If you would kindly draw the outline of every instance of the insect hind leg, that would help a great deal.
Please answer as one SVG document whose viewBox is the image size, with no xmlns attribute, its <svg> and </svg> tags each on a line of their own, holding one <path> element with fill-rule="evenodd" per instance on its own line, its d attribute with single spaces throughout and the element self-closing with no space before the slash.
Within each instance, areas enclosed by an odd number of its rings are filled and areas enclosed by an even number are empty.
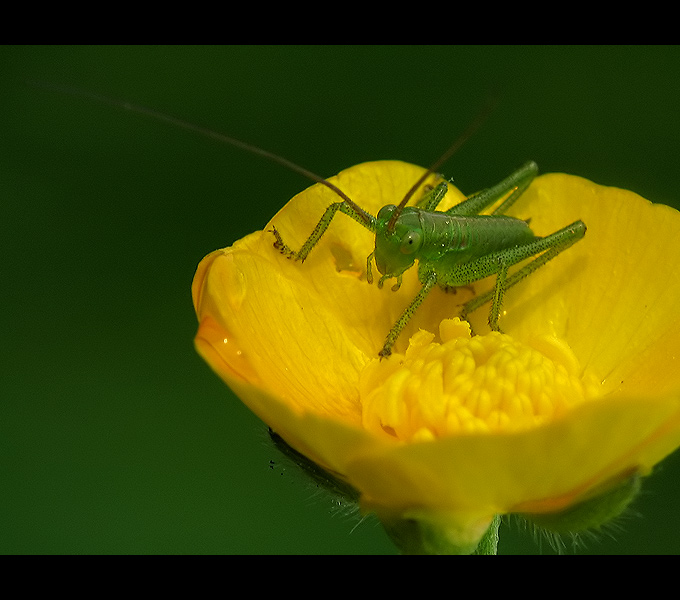
<svg viewBox="0 0 680 600">
<path fill-rule="evenodd" d="M 491 213 L 497 215 L 503 215 L 529 186 L 538 173 L 538 167 L 535 162 L 529 161 L 496 185 L 477 193 L 446 211 L 449 215 L 469 216 L 478 214 L 488 207 L 505 198 L 502 203 Z"/>
<path fill-rule="evenodd" d="M 489 317 L 489 325 L 493 331 L 500 331 L 498 324 L 503 297 L 506 291 L 578 241 L 585 235 L 586 225 L 580 220 L 546 237 L 537 239 L 523 246 L 513 249 L 512 255 L 506 255 L 502 252 L 495 255 L 498 262 L 497 278 L 493 289 L 467 302 L 463 307 L 460 317 L 466 320 L 468 315 L 486 303 L 492 301 Z M 542 253 L 526 265 L 511 275 L 507 276 L 508 267 L 539 253 Z"/>
</svg>

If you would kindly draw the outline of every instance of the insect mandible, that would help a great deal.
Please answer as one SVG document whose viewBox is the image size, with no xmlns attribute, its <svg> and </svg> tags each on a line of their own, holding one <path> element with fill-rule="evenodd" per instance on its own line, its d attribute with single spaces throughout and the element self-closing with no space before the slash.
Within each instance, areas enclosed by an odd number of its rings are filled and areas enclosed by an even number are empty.
<svg viewBox="0 0 680 600">
<path fill-rule="evenodd" d="M 312 232 L 298 251 L 291 249 L 284 241 L 276 228 L 272 229 L 275 248 L 290 259 L 303 262 L 325 233 L 337 212 L 344 213 L 375 234 L 375 247 L 367 258 L 367 281 L 373 283 L 373 261 L 381 275 L 377 285 L 381 288 L 387 279 L 396 278 L 392 290 L 397 291 L 401 285 L 403 273 L 418 261 L 418 277 L 422 287 L 389 331 L 378 356 L 387 357 L 404 327 L 435 285 L 445 288 L 466 286 L 489 276 L 496 275 L 495 285 L 491 290 L 474 298 L 463 305 L 459 316 L 464 319 L 473 311 L 490 301 L 489 326 L 494 331 L 500 331 L 498 323 L 504 294 L 510 288 L 585 236 L 586 224 L 578 220 L 545 237 L 535 236 L 527 221 L 505 215 L 507 211 L 528 187 L 539 171 L 535 162 L 528 162 L 497 184 L 473 195 L 444 212 L 435 210 L 447 192 L 447 182 L 442 182 L 429 192 L 414 206 L 407 206 L 408 201 L 429 175 L 435 172 L 467 139 L 480 124 L 482 113 L 445 153 L 415 183 L 398 205 L 386 205 L 374 216 L 362 209 L 334 184 L 306 169 L 278 155 L 231 137 L 152 109 L 71 87 L 37 82 L 31 82 L 41 87 L 88 98 L 145 115 L 217 140 L 266 158 L 333 190 L 341 199 L 328 207 Z M 509 276 L 509 268 L 531 257 L 536 257 Z M 479 214 L 497 202 L 501 203 L 489 214 Z"/>
</svg>

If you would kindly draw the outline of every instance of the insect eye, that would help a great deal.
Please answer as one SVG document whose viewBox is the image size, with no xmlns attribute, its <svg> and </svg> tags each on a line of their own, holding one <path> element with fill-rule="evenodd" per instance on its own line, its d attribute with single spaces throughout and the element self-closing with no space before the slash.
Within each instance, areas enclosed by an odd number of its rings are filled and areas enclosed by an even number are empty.
<svg viewBox="0 0 680 600">
<path fill-rule="evenodd" d="M 421 234 L 416 231 L 410 231 L 402 238 L 401 243 L 400 250 L 402 254 L 411 254 L 415 252 L 419 249 L 421 241 Z"/>
<path fill-rule="evenodd" d="M 386 220 L 390 218 L 396 209 L 396 205 L 385 205 L 379 210 L 377 217 L 380 220 Z"/>
</svg>

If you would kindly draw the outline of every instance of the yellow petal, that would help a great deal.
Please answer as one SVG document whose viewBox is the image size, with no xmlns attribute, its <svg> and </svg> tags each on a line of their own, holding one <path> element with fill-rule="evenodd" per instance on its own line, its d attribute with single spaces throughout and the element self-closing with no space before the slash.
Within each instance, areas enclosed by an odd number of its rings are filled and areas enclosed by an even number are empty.
<svg viewBox="0 0 680 600">
<path fill-rule="evenodd" d="M 502 326 L 520 338 L 543 330 L 565 340 L 576 354 L 583 368 L 596 375 L 608 391 L 622 387 L 630 392 L 648 392 L 649 383 L 671 389 L 680 385 L 680 357 L 679 348 L 680 312 L 675 309 L 680 293 L 680 225 L 678 211 L 664 205 L 653 204 L 630 191 L 597 185 L 582 178 L 561 174 L 550 174 L 539 177 L 513 209 L 516 217 L 532 218 L 531 226 L 540 236 L 580 218 L 587 224 L 588 230 L 584 239 L 508 293 L 504 305 L 506 313 Z"/>
</svg>

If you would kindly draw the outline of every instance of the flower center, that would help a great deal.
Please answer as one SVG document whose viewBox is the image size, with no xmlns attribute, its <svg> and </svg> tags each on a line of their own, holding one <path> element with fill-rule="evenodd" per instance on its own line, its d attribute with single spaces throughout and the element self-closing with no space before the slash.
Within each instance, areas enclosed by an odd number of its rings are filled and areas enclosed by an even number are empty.
<svg viewBox="0 0 680 600">
<path fill-rule="evenodd" d="M 464 433 L 507 432 L 527 429 L 557 418 L 578 404 L 597 395 L 596 383 L 582 378 L 578 361 L 566 343 L 554 337 L 539 337 L 526 344 L 509 335 L 493 332 L 487 335 L 471 337 L 469 325 L 457 318 L 443 321 L 440 326 L 441 343 L 433 342 L 434 334 L 422 330 L 411 338 L 403 360 L 375 360 L 368 364 L 361 376 L 360 385 L 363 424 L 368 429 L 404 440 L 417 441 Z"/>
</svg>

